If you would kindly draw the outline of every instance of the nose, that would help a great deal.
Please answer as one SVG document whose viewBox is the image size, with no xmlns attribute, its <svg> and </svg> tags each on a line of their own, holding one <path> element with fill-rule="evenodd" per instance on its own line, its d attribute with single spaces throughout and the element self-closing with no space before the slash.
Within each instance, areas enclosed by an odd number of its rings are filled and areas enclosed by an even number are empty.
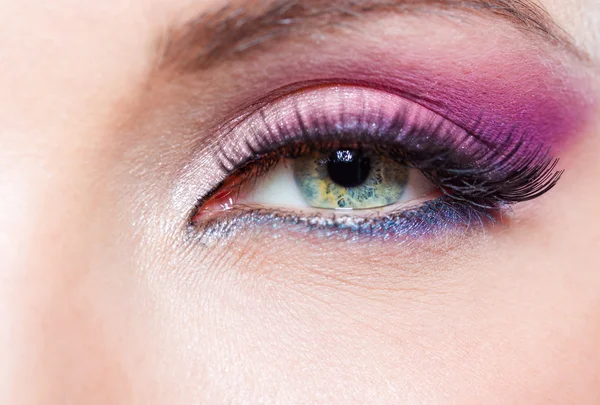
<svg viewBox="0 0 600 405">
<path fill-rule="evenodd" d="M 71 134 L 78 139 L 45 131 L 35 133 L 3 134 L 3 147 L 0 154 L 0 359 L 0 404 L 44 404 L 89 403 L 83 398 L 74 398 L 92 387 L 104 387 L 92 396 L 96 400 L 109 400 L 118 376 L 118 360 L 109 349 L 111 323 L 102 304 L 111 294 L 109 270 L 110 264 L 94 259 L 105 255 L 104 248 L 109 248 L 110 222 L 105 214 L 107 190 L 101 175 L 103 162 L 96 158 L 97 150 L 84 143 L 76 130 Z M 93 136 L 84 139 L 93 144 Z"/>
<path fill-rule="evenodd" d="M 127 238 L 114 226 L 122 217 L 116 200 L 115 151 L 109 148 L 114 138 L 115 106 L 130 93 L 145 70 L 148 36 L 140 32 L 147 28 L 132 24 L 131 2 L 74 2 L 67 7 L 49 6 L 36 0 L 0 4 L 0 15 L 12 15 L 20 18 L 3 19 L 3 34 L 0 40 L 0 59 L 3 65 L 0 77 L 0 239 L 0 404 L 26 404 L 115 403 L 115 394 L 126 389 L 121 346 L 127 296 L 122 277 L 127 273 L 119 260 L 126 256 L 115 253 L 117 245 Z"/>
</svg>

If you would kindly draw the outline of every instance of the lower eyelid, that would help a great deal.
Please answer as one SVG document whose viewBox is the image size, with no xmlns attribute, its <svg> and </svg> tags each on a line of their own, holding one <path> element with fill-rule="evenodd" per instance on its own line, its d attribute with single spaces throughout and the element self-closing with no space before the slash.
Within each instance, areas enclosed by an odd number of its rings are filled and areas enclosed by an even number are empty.
<svg viewBox="0 0 600 405">
<path fill-rule="evenodd" d="M 273 213 L 290 218 L 304 219 L 311 218 L 315 221 L 321 219 L 325 221 L 331 218 L 336 218 L 347 217 L 349 222 L 351 218 L 359 219 L 368 218 L 373 219 L 392 214 L 398 215 L 404 212 L 409 211 L 421 206 L 426 203 L 442 197 L 443 195 L 437 191 L 433 191 L 428 194 L 405 200 L 401 203 L 395 204 L 389 206 L 358 210 L 344 209 L 335 210 L 319 208 L 290 206 L 280 205 L 274 206 L 266 204 L 260 204 L 254 203 L 250 204 L 233 202 L 216 207 L 209 207 L 205 210 L 199 211 L 192 221 L 193 224 L 198 225 L 204 223 L 209 223 L 220 218 L 224 215 L 229 217 L 246 213 L 256 213 L 260 212 L 266 214 Z"/>
<path fill-rule="evenodd" d="M 312 236 L 338 239 L 344 241 L 365 241 L 369 242 L 375 238 L 394 242 L 422 240 L 444 236 L 449 232 L 454 232 L 461 237 L 483 230 L 489 224 L 497 224 L 503 220 L 503 216 L 498 216 L 499 212 L 493 212 L 471 205 L 463 204 L 443 196 L 414 207 L 406 207 L 400 211 L 374 212 L 364 216 L 328 215 L 305 215 L 284 210 L 269 210 L 253 207 L 235 208 L 228 212 L 226 222 L 219 216 L 190 225 L 196 239 L 205 246 L 210 246 L 226 238 L 235 237 L 250 231 L 267 231 L 266 237 L 278 238 L 291 232 L 303 236 Z"/>
</svg>

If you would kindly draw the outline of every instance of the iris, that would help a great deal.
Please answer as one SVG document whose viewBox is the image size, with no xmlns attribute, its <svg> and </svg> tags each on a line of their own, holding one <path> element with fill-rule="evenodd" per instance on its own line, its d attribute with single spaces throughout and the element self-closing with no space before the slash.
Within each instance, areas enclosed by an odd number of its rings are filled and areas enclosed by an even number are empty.
<svg viewBox="0 0 600 405">
<path fill-rule="evenodd" d="M 409 168 L 388 157 L 374 153 L 368 153 L 359 149 L 342 149 L 327 153 L 313 153 L 294 159 L 292 167 L 296 184 L 305 200 L 311 207 L 329 209 L 365 209 L 381 207 L 393 204 L 400 200 L 408 182 Z"/>
</svg>

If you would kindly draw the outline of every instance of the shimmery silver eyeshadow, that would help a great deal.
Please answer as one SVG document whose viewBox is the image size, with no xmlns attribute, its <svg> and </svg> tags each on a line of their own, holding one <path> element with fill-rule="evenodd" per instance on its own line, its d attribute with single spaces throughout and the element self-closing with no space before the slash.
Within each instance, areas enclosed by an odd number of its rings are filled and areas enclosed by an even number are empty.
<svg viewBox="0 0 600 405">
<path fill-rule="evenodd" d="M 282 233 L 295 232 L 317 234 L 322 237 L 337 238 L 348 241 L 362 241 L 366 238 L 396 241 L 418 239 L 428 236 L 433 237 L 444 233 L 448 230 L 474 231 L 483 229 L 486 223 L 496 223 L 496 217 L 488 211 L 478 207 L 461 204 L 444 197 L 440 197 L 413 209 L 388 213 L 382 216 L 362 217 L 346 215 L 316 216 L 300 216 L 287 212 L 256 209 L 249 211 L 232 209 L 225 217 L 192 226 L 190 232 L 202 244 L 209 246 L 219 242 L 228 240 L 243 232 L 267 230 L 269 237 L 278 237 Z"/>
</svg>

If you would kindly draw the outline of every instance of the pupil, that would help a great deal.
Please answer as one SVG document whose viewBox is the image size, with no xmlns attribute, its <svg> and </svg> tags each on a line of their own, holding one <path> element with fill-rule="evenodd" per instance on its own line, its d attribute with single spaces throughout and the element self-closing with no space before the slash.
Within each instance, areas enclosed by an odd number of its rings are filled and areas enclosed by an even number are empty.
<svg viewBox="0 0 600 405">
<path fill-rule="evenodd" d="M 328 172 L 329 176 L 334 183 L 346 188 L 357 187 L 364 183 L 368 177 L 371 169 L 371 165 L 369 157 L 364 156 L 360 150 L 339 150 L 332 153 L 329 158 L 327 164 Z"/>
</svg>

